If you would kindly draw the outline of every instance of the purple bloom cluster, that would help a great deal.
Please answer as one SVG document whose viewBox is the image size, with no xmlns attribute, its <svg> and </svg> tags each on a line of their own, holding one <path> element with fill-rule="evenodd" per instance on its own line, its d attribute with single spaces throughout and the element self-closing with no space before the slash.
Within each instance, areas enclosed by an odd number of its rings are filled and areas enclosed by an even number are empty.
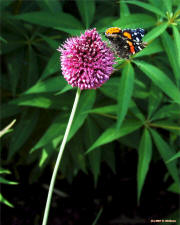
<svg viewBox="0 0 180 225">
<path fill-rule="evenodd" d="M 79 87 L 81 90 L 86 89 L 95 89 L 99 87 L 108 80 L 110 76 L 113 71 L 113 64 L 115 64 L 114 60 L 115 60 L 113 53 L 110 49 L 106 44 L 106 43 L 102 41 L 101 37 L 95 29 L 91 29 L 93 30 L 88 30 L 83 34 L 79 37 L 73 37 L 66 40 L 62 47 L 57 50 L 61 52 L 61 58 L 60 56 L 61 64 L 62 74 L 69 84 L 73 87 Z"/>
</svg>

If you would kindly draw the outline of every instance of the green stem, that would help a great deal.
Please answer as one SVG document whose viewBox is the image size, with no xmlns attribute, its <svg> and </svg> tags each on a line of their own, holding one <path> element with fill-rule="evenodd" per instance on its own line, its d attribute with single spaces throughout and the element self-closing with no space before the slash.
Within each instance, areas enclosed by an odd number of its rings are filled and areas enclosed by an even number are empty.
<svg viewBox="0 0 180 225">
<path fill-rule="evenodd" d="M 59 168 L 63 153 L 65 147 L 72 123 L 75 113 L 78 103 L 80 95 L 81 90 L 78 87 L 78 90 L 77 90 L 73 106 L 69 120 L 67 126 L 62 143 L 60 147 L 60 148 L 56 162 L 53 172 L 50 184 L 48 195 L 46 203 L 46 205 L 44 213 L 43 221 L 42 225 L 47 225 L 47 223 L 49 212 L 52 196 L 53 191 L 56 178 L 57 174 Z"/>
</svg>

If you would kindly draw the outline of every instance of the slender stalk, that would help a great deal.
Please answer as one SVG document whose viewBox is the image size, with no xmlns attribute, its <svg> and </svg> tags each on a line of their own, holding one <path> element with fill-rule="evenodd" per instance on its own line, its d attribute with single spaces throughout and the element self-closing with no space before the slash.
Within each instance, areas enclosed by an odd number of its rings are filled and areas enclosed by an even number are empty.
<svg viewBox="0 0 180 225">
<path fill-rule="evenodd" d="M 63 153 L 65 147 L 72 123 L 75 113 L 78 103 L 80 95 L 81 90 L 78 87 L 76 94 L 73 106 L 69 120 L 67 126 L 62 143 L 61 144 L 60 148 L 56 162 L 53 172 L 52 176 L 48 193 L 48 195 L 45 208 L 44 214 L 43 221 L 42 225 L 47 225 L 47 223 L 49 212 L 52 196 L 53 191 L 56 178 L 57 174 L 59 168 Z"/>
</svg>

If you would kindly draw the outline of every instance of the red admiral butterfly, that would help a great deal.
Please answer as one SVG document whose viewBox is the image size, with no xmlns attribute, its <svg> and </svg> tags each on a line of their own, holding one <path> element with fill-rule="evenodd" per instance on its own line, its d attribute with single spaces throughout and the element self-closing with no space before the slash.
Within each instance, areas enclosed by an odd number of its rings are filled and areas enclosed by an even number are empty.
<svg viewBox="0 0 180 225">
<path fill-rule="evenodd" d="M 105 37 L 108 38 L 115 53 L 118 57 L 127 59 L 132 55 L 140 51 L 144 48 L 146 47 L 147 43 L 141 41 L 145 34 L 145 30 L 140 28 L 136 29 L 125 29 L 121 30 L 120 28 L 116 27 L 110 27 L 112 28 L 108 28 L 105 32 Z"/>
</svg>

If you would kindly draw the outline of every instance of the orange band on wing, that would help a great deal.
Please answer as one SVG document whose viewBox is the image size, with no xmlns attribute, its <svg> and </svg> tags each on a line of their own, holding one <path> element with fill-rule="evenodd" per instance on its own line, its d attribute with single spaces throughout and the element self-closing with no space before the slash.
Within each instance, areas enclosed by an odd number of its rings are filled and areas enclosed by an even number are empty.
<svg viewBox="0 0 180 225">
<path fill-rule="evenodd" d="M 123 35 L 130 39 L 132 39 L 132 37 L 130 33 L 126 32 L 124 32 Z"/>
<path fill-rule="evenodd" d="M 131 53 L 134 54 L 135 52 L 135 50 L 132 42 L 131 41 L 127 41 L 128 45 L 129 43 Z"/>
<path fill-rule="evenodd" d="M 111 34 L 120 33 L 121 29 L 117 27 L 110 27 L 112 28 L 108 28 L 105 33 L 107 34 Z"/>
<path fill-rule="evenodd" d="M 130 49 L 131 53 L 133 53 L 134 55 L 135 51 L 134 46 L 131 46 Z"/>
</svg>

